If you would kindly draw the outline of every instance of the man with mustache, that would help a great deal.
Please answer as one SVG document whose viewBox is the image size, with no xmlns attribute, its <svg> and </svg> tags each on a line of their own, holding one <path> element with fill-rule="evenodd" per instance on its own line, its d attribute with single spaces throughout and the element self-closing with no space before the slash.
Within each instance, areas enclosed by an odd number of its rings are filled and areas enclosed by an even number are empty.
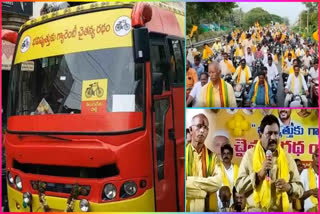
<svg viewBox="0 0 320 214">
<path fill-rule="evenodd" d="M 292 211 L 292 200 L 299 198 L 303 195 L 303 185 L 296 165 L 293 159 L 285 150 L 280 147 L 279 138 L 280 125 L 278 119 L 273 115 L 267 115 L 262 120 L 260 125 L 259 134 L 260 139 L 254 147 L 246 151 L 245 155 L 243 157 L 239 168 L 238 177 L 235 185 L 238 193 L 248 195 L 247 201 L 249 206 L 248 211 L 277 212 L 285 212 Z M 266 155 L 267 150 L 271 150 L 272 156 Z"/>
<path fill-rule="evenodd" d="M 217 199 L 216 192 L 220 187 L 222 182 L 220 168 L 215 166 L 219 161 L 216 155 L 206 148 L 204 144 L 206 138 L 208 134 L 209 126 L 209 122 L 207 118 L 204 114 L 197 114 L 192 119 L 191 125 L 189 128 L 192 137 L 191 142 L 187 145 L 186 152 L 186 175 L 187 173 L 186 182 L 186 210 L 192 212 L 214 211 L 218 211 Z"/>
<path fill-rule="evenodd" d="M 294 126 L 294 124 L 295 123 L 291 122 L 291 110 L 289 109 L 280 109 L 279 108 L 278 113 L 279 118 L 280 126 L 281 131 L 283 127 L 288 126 Z"/>
<path fill-rule="evenodd" d="M 231 211 L 234 212 L 247 212 L 248 210 L 247 202 L 245 194 L 241 194 L 237 192 L 235 186 L 233 189 L 233 198 L 234 202 L 232 206 L 231 207 Z"/>
<path fill-rule="evenodd" d="M 222 162 L 220 162 L 219 166 L 220 166 L 222 174 L 222 178 L 223 186 L 229 187 L 229 191 L 231 191 L 233 188 L 238 174 L 239 168 L 237 164 L 232 163 L 233 153 L 233 149 L 230 144 L 226 144 L 221 147 L 221 154 Z M 219 207 L 222 207 L 222 204 L 221 197 L 217 198 L 219 199 L 218 203 Z M 231 201 L 230 206 L 232 203 L 232 199 L 231 197 Z"/>
<path fill-rule="evenodd" d="M 299 199 L 304 200 L 304 211 L 307 212 L 318 212 L 318 201 L 319 203 L 318 196 L 318 191 L 319 185 L 318 187 L 319 182 L 318 173 L 318 157 L 319 153 L 317 148 L 314 152 L 312 156 L 312 165 L 308 168 L 303 170 L 301 174 L 301 178 L 303 183 L 304 188 L 304 192 L 303 196 Z"/>
</svg>

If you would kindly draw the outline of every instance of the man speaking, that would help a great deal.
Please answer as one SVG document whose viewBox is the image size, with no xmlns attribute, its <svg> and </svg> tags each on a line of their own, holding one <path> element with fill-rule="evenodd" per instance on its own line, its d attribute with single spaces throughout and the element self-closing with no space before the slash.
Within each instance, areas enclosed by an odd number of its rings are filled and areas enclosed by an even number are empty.
<svg viewBox="0 0 320 214">
<path fill-rule="evenodd" d="M 278 119 L 273 115 L 268 115 L 263 118 L 260 125 L 259 136 L 260 139 L 255 146 L 246 152 L 241 162 L 235 186 L 237 190 L 240 194 L 244 194 L 248 196 L 247 201 L 249 207 L 254 207 L 247 211 L 280 212 L 285 212 L 292 211 L 292 199 L 298 198 L 303 195 L 303 186 L 295 163 L 293 159 L 286 151 L 281 148 L 279 141 L 279 133 L 280 125 Z"/>
</svg>

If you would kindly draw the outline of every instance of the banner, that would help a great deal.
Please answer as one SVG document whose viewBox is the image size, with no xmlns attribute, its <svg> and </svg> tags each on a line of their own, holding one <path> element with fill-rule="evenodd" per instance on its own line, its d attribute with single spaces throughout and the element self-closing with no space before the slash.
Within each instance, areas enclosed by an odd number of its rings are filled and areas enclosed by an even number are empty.
<svg viewBox="0 0 320 214">
<path fill-rule="evenodd" d="M 132 46 L 131 21 L 131 13 L 132 9 L 118 9 L 89 13 L 60 19 L 36 26 L 23 32 L 19 41 L 18 48 L 14 64 L 30 60 L 47 57 L 71 53 L 108 48 L 121 47 L 128 47 Z"/>
<path fill-rule="evenodd" d="M 309 166 L 312 160 L 312 154 L 318 146 L 318 111 L 315 109 L 253 109 L 231 109 L 203 110 L 201 109 L 195 110 L 187 109 L 187 128 L 191 123 L 191 119 L 195 114 L 204 113 L 209 120 L 209 132 L 205 144 L 209 149 L 213 151 L 214 145 L 213 139 L 216 133 L 225 133 L 229 138 L 231 144 L 234 149 L 233 162 L 240 164 L 242 158 L 246 151 L 254 146 L 259 139 L 258 131 L 261 121 L 266 114 L 272 114 L 279 118 L 280 126 L 279 140 L 280 144 L 294 159 L 297 158 L 301 160 L 305 167 Z"/>
</svg>

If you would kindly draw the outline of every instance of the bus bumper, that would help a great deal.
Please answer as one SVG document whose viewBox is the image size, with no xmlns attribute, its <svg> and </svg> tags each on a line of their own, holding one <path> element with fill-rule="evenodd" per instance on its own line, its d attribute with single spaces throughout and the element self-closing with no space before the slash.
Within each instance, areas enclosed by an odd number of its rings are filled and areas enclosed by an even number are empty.
<svg viewBox="0 0 320 214">
<path fill-rule="evenodd" d="M 146 192 L 140 196 L 135 198 L 119 201 L 114 202 L 98 203 L 90 202 L 89 200 L 90 205 L 89 212 L 115 211 L 133 211 L 154 212 L 154 192 L 153 188 L 150 189 L 146 190 Z M 8 193 L 9 208 L 10 212 L 30 212 L 30 207 L 24 208 L 23 205 L 23 193 L 22 193 L 7 185 Z M 54 197 L 50 196 L 46 196 L 46 201 L 50 208 L 50 212 L 64 212 L 67 206 L 67 198 Z M 44 212 L 44 211 L 40 203 L 38 194 L 32 194 L 32 212 Z M 81 212 L 79 205 L 80 200 L 76 200 L 73 212 Z"/>
</svg>

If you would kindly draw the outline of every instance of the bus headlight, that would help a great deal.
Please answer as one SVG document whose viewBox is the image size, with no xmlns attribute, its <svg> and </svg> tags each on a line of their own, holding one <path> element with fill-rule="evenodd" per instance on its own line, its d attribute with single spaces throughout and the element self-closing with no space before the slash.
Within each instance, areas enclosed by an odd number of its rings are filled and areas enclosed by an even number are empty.
<svg viewBox="0 0 320 214">
<path fill-rule="evenodd" d="M 88 200 L 84 199 L 81 200 L 79 205 L 82 212 L 88 212 L 89 210 L 89 204 Z"/>
<path fill-rule="evenodd" d="M 137 190 L 137 186 L 135 182 L 131 181 L 126 181 L 128 182 L 125 182 L 123 186 L 124 188 L 125 193 L 130 196 L 134 196 L 132 195 L 136 194 Z"/>
<path fill-rule="evenodd" d="M 15 184 L 18 190 L 22 190 L 22 181 L 20 177 L 20 176 L 17 175 L 15 178 Z"/>
<path fill-rule="evenodd" d="M 9 171 L 7 174 L 8 181 L 11 186 L 13 185 L 14 181 L 14 180 L 11 173 Z"/>
<path fill-rule="evenodd" d="M 104 188 L 104 193 L 107 198 L 107 199 L 111 200 L 115 198 L 116 194 L 116 187 L 112 184 L 108 183 L 110 184 L 106 184 Z"/>
</svg>

